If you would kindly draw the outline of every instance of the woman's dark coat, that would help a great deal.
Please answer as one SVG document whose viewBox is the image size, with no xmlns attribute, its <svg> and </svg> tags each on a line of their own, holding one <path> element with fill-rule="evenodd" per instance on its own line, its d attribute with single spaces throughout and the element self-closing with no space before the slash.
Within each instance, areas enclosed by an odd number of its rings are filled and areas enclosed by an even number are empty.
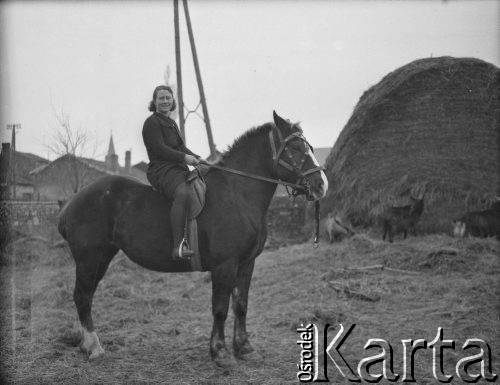
<svg viewBox="0 0 500 385">
<path fill-rule="evenodd" d="M 185 180 L 189 172 L 187 165 L 184 159 L 185 153 L 197 157 L 199 157 L 186 147 L 181 137 L 179 130 L 175 121 L 155 111 L 144 123 L 142 134 L 150 162 L 147 173 L 147 177 L 151 185 L 170 198 L 173 198 L 176 187 Z"/>
</svg>

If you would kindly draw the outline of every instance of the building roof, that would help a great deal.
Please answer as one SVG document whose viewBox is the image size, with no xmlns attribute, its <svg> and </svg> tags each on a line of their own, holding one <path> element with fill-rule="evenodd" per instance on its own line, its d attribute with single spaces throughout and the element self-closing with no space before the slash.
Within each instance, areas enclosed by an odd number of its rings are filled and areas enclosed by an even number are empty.
<svg viewBox="0 0 500 385">
<path fill-rule="evenodd" d="M 80 157 L 76 157 L 77 160 L 82 163 L 89 167 L 101 172 L 105 173 L 114 174 L 106 170 L 105 163 L 103 162 L 88 158 Z M 40 166 L 30 171 L 30 175 L 36 175 L 42 173 L 50 167 L 53 163 L 62 161 L 73 158 L 74 156 L 70 154 L 66 154 L 51 162 Z"/>
<path fill-rule="evenodd" d="M 49 160 L 34 154 L 30 153 L 15 151 L 15 160 L 16 180 L 16 184 L 30 185 L 33 183 L 32 176 L 30 171 L 37 167 L 43 166 L 49 163 Z M 2 161 L 1 169 L 2 168 L 1 172 L 4 177 L 7 177 L 7 169 L 11 167 L 9 163 L 10 159 L 8 160 Z"/>
<path fill-rule="evenodd" d="M 146 173 L 140 169 L 133 167 L 131 167 L 128 173 L 125 167 L 118 167 L 118 172 L 113 172 L 107 169 L 105 162 L 89 158 L 80 157 L 76 157 L 77 161 L 87 166 L 88 167 L 104 174 L 113 175 L 123 175 L 135 177 L 143 182 L 147 182 Z M 32 175 L 36 175 L 41 174 L 50 167 L 53 163 L 58 162 L 64 161 L 73 157 L 71 154 L 66 154 L 47 164 L 38 167 L 34 169 L 29 173 Z"/>
<path fill-rule="evenodd" d="M 138 169 L 146 173 L 148 169 L 148 163 L 141 161 L 132 167 Z"/>
<path fill-rule="evenodd" d="M 46 162 L 46 163 L 50 162 L 49 160 L 40 156 L 30 153 L 16 151 L 16 157 L 23 157 L 32 162 Z"/>
</svg>

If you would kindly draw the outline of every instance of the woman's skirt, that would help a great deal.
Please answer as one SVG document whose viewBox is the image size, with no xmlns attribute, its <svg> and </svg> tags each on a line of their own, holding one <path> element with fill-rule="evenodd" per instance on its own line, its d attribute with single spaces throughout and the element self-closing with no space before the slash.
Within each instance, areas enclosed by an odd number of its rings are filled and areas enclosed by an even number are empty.
<svg viewBox="0 0 500 385">
<path fill-rule="evenodd" d="M 189 171 L 186 165 L 184 169 L 184 167 L 175 165 L 175 166 L 167 168 L 158 168 L 151 170 L 148 169 L 147 177 L 152 186 L 167 197 L 167 198 L 174 199 L 174 194 L 176 189 L 181 183 L 185 182 L 189 174 Z"/>
</svg>

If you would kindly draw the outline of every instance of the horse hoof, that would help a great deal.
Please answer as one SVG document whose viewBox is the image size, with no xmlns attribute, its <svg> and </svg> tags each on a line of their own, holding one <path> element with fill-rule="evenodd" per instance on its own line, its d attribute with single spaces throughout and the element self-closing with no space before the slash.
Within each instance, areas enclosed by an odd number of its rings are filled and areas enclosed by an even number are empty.
<svg viewBox="0 0 500 385">
<path fill-rule="evenodd" d="M 219 367 L 224 369 L 228 369 L 233 367 L 237 364 L 233 356 L 229 354 L 230 353 L 226 350 L 221 350 L 214 359 L 214 363 Z"/>
<path fill-rule="evenodd" d="M 89 356 L 89 360 L 91 361 L 96 359 L 103 355 L 104 355 L 105 352 L 103 348 L 101 347 L 97 347 L 99 348 L 94 349 Z"/>
<path fill-rule="evenodd" d="M 233 357 L 229 357 L 225 358 L 216 358 L 214 361 L 217 366 L 223 369 L 229 369 L 233 368 L 236 364 L 236 362 Z"/>
<path fill-rule="evenodd" d="M 257 363 L 262 363 L 264 360 L 263 356 L 256 352 L 257 351 L 253 351 L 248 353 L 239 355 L 237 358 L 243 361 L 249 362 L 250 363 L 254 363 L 259 364 Z"/>
</svg>

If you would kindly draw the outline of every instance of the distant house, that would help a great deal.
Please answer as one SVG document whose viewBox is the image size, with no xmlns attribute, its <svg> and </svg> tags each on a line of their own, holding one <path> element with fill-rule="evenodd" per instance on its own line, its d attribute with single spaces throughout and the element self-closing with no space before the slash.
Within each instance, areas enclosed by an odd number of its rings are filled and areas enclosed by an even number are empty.
<svg viewBox="0 0 500 385">
<path fill-rule="evenodd" d="M 317 148 L 314 148 L 314 155 L 317 160 L 319 164 L 319 165 L 324 166 L 327 158 L 332 148 L 330 147 L 321 147 Z M 276 191 L 275 196 L 288 196 L 287 190 L 286 190 L 285 186 L 281 185 L 279 185 Z"/>
<path fill-rule="evenodd" d="M 140 162 L 133 166 L 135 168 L 142 171 L 142 172 L 147 173 L 148 168 L 149 164 L 143 161 Z"/>
<path fill-rule="evenodd" d="M 28 201 L 33 200 L 35 191 L 34 179 L 30 172 L 33 169 L 47 165 L 50 161 L 34 154 L 15 151 L 15 153 L 11 152 L 10 143 L 2 143 L 2 150 L 0 154 L 0 182 L 1 188 L 4 194 L 3 198 L 7 199 L 24 200 Z M 13 174 L 11 167 L 13 162 L 15 162 L 15 178 Z"/>
<path fill-rule="evenodd" d="M 125 164 L 122 168 L 119 164 L 118 157 L 115 152 L 113 140 L 111 136 L 107 154 L 104 161 L 100 161 L 88 158 L 80 157 L 76 157 L 70 154 L 64 155 L 49 163 L 32 170 L 30 174 L 34 177 L 35 197 L 40 200 L 64 200 L 81 190 L 85 186 L 105 175 L 119 175 L 132 177 L 148 185 L 146 174 L 142 169 L 131 165 L 131 152 L 126 150 L 125 157 Z"/>
</svg>

